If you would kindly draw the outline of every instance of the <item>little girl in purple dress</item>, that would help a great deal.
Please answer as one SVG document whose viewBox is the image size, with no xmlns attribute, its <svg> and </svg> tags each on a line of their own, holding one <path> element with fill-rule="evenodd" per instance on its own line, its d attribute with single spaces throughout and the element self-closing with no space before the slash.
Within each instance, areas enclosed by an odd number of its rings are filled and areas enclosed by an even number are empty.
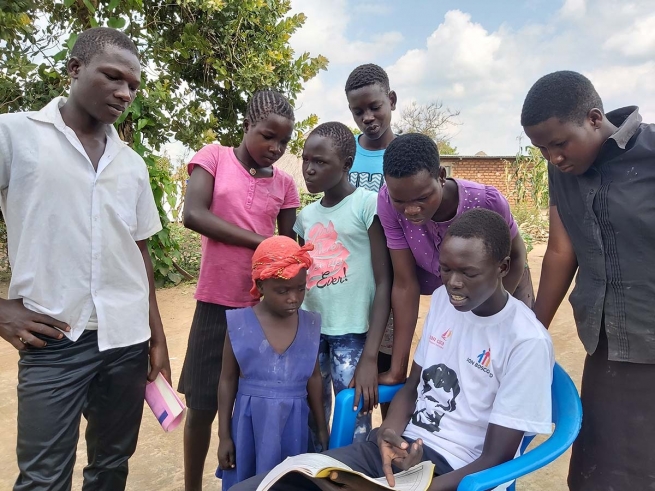
<svg viewBox="0 0 655 491">
<path fill-rule="evenodd" d="M 233 485 L 254 475 L 267 472 L 288 457 L 307 452 L 309 441 L 308 418 L 310 409 L 319 426 L 319 436 L 323 448 L 327 448 L 329 436 L 323 408 L 321 378 L 317 360 L 321 323 L 319 314 L 300 309 L 305 294 L 307 269 L 312 264 L 308 252 L 313 246 L 301 247 L 289 237 L 275 236 L 263 241 L 253 255 L 253 296 L 264 298 L 256 306 L 227 312 L 228 330 L 224 349 L 222 370 L 219 386 L 219 443 L 217 476 L 223 478 L 222 489 L 226 491 Z"/>
</svg>

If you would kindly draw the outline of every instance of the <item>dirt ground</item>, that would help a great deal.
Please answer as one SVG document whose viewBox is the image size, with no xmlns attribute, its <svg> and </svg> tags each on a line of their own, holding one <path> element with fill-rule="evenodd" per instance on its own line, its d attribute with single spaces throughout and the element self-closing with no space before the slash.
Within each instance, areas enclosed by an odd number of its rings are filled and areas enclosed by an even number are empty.
<svg viewBox="0 0 655 491">
<path fill-rule="evenodd" d="M 127 489 L 131 491 L 178 491 L 183 489 L 182 439 L 183 432 L 181 427 L 169 434 L 163 432 L 146 405 L 137 451 L 130 463 L 130 474 Z M 0 458 L 0 489 L 11 489 L 17 473 L 15 453 L 16 431 L 16 403 L 17 353 L 9 344 L 2 342 L 0 346 Z M 157 295 L 167 335 L 174 381 L 176 383 L 183 363 L 188 333 L 194 310 L 193 285 L 185 285 L 159 291 Z M 584 357 L 584 352 L 575 332 L 574 323 L 570 306 L 566 301 L 561 307 L 550 330 L 554 342 L 557 359 L 579 385 Z M 543 489 L 554 491 L 567 491 L 566 476 L 569 457 L 568 453 L 551 465 L 519 481 L 518 488 L 522 491 L 535 491 Z M 213 477 L 216 461 L 217 438 L 214 438 L 205 469 L 204 490 L 220 490 L 219 481 Z M 78 447 L 73 490 L 81 490 L 81 472 L 86 460 L 86 449 L 83 434 L 85 424 L 83 420 L 80 443 Z M 537 245 L 530 255 L 529 259 L 536 290 L 538 282 L 545 245 Z M 429 297 L 424 297 L 421 302 L 419 325 L 421 325 L 429 304 Z M 6 296 L 6 284 L 1 284 L 0 295 Z M 56 425 L 56 414 L 52 422 Z"/>
</svg>

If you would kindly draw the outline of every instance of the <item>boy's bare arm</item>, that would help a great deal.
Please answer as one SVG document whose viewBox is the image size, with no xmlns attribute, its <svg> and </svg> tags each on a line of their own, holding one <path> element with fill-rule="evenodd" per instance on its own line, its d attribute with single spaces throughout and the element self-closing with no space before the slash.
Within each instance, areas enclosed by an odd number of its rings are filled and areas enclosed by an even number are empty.
<svg viewBox="0 0 655 491">
<path fill-rule="evenodd" d="M 285 209 L 281 209 L 277 217 L 278 234 L 281 236 L 286 236 L 296 241 L 297 235 L 293 229 L 296 219 L 296 208 L 287 208 Z"/>
<path fill-rule="evenodd" d="M 150 358 L 150 371 L 148 375 L 148 381 L 154 381 L 160 371 L 169 384 L 172 383 L 170 361 L 167 347 L 167 343 L 157 301 L 153 267 L 151 258 L 148 251 L 147 240 L 136 241 L 142 255 L 149 283 L 149 323 L 151 334 L 149 354 Z"/>
<path fill-rule="evenodd" d="M 377 360 L 380 346 L 389 317 L 392 277 L 392 273 L 389 252 L 386 245 L 386 239 L 379 219 L 376 215 L 368 231 L 371 250 L 371 260 L 376 288 L 369 319 L 369 328 L 363 352 L 350 385 L 356 389 L 355 401 L 357 405 L 362 394 L 364 397 L 363 412 L 371 411 L 378 403 L 378 375 Z"/>
<path fill-rule="evenodd" d="M 222 219 L 210 211 L 214 188 L 214 176 L 201 167 L 195 166 L 189 179 L 185 196 L 185 203 L 183 213 L 183 222 L 185 227 L 195 231 L 211 239 L 228 244 L 246 247 L 254 250 L 265 237 L 248 230 L 241 228 Z"/>
<path fill-rule="evenodd" d="M 508 428 L 493 424 L 489 424 L 486 435 L 482 453 L 480 457 L 471 463 L 455 471 L 434 478 L 428 491 L 456 491 L 460 481 L 466 476 L 496 466 L 513 459 L 524 435 L 523 431 Z"/>
<path fill-rule="evenodd" d="M 522 277 L 525 271 L 525 266 L 527 259 L 527 251 L 524 242 L 519 232 L 512 241 L 511 245 L 510 258 L 511 259 L 509 271 L 503 280 L 503 287 L 511 294 L 513 294 L 519 284 Z"/>
<path fill-rule="evenodd" d="M 407 375 L 407 370 L 411 345 L 418 317 L 420 294 L 420 290 L 416 273 L 416 262 L 409 248 L 396 250 L 391 249 L 390 254 L 393 270 L 393 281 L 391 299 L 391 305 L 394 317 L 394 334 L 391 369 L 379 378 L 380 384 L 391 385 L 403 382 Z"/>
<path fill-rule="evenodd" d="M 542 269 L 538 292 L 535 303 L 534 310 L 536 316 L 543 325 L 548 328 L 572 281 L 578 266 L 577 259 L 570 239 L 563 225 L 556 206 L 551 206 L 549 211 L 550 215 L 549 236 L 547 248 L 542 264 Z"/>
<path fill-rule="evenodd" d="M 416 408 L 417 394 L 417 389 L 421 379 L 422 367 L 414 362 L 412 365 L 411 371 L 403 387 L 395 395 L 390 405 L 387 415 L 378 431 L 378 441 L 386 430 L 391 430 L 397 435 L 402 435 L 410 419 Z"/>
</svg>

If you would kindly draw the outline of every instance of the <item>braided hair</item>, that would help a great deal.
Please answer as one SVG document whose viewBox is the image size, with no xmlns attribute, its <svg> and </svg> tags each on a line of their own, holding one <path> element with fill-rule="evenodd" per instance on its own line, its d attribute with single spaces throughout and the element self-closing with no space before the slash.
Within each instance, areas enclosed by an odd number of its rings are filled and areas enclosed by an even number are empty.
<svg viewBox="0 0 655 491">
<path fill-rule="evenodd" d="M 245 118 L 253 125 L 267 118 L 269 114 L 276 114 L 294 122 L 295 117 L 293 108 L 289 102 L 281 93 L 274 90 L 262 90 L 254 93 L 254 94 L 248 103 Z"/>
<path fill-rule="evenodd" d="M 384 69 L 375 64 L 365 64 L 357 67 L 351 72 L 346 82 L 345 89 L 346 95 L 350 92 L 361 88 L 367 86 L 375 84 L 379 84 L 386 92 L 390 92 L 390 85 L 388 76 Z"/>
<path fill-rule="evenodd" d="M 344 161 L 349 158 L 354 159 L 356 151 L 356 145 L 354 136 L 350 129 L 345 125 L 339 122 L 328 122 L 319 125 L 311 132 L 309 136 L 315 135 L 328 138 L 332 140 L 334 146 L 338 151 L 340 156 Z"/>
<path fill-rule="evenodd" d="M 90 62 L 93 57 L 99 53 L 103 52 L 108 46 L 112 46 L 132 52 L 138 59 L 139 53 L 134 43 L 126 34 L 119 30 L 106 27 L 97 27 L 86 30 L 79 34 L 71 51 L 70 56 L 76 58 L 86 65 Z"/>
</svg>

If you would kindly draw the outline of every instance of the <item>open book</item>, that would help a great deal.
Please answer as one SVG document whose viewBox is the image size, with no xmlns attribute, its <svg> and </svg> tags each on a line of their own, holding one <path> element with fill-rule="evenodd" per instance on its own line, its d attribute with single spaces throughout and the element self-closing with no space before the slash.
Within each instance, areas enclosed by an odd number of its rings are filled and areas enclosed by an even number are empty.
<svg viewBox="0 0 655 491">
<path fill-rule="evenodd" d="M 321 454 L 304 454 L 288 458 L 272 469 L 260 484 L 256 491 L 267 491 L 280 479 L 285 475 L 291 472 L 297 472 L 313 478 L 327 478 L 332 471 L 346 472 L 357 475 L 366 480 L 375 483 L 383 489 L 399 491 L 426 491 L 431 483 L 434 472 L 434 464 L 428 461 L 417 465 L 406 471 L 395 474 L 395 485 L 392 489 L 388 484 L 386 478 L 371 478 L 359 472 L 354 471 L 343 463 L 331 457 Z"/>
</svg>

